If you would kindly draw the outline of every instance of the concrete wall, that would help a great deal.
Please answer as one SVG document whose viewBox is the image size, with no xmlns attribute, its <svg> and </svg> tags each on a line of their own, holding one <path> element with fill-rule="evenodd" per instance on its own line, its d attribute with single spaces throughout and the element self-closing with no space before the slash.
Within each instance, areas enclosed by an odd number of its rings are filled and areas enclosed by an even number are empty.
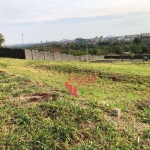
<svg viewBox="0 0 150 150">
<path fill-rule="evenodd" d="M 59 53 L 52 53 L 48 51 L 48 52 L 41 51 L 35 50 L 27 50 L 26 48 L 25 53 L 25 58 L 31 60 L 31 59 L 36 60 L 45 60 L 60 61 L 87 61 L 87 57 L 89 62 L 89 60 L 105 59 L 104 58 L 104 56 L 98 56 L 92 55 L 88 55 L 88 58 L 87 55 L 76 56 L 63 54 Z"/>
<path fill-rule="evenodd" d="M 52 53 L 48 51 L 45 52 L 43 51 L 23 49 L 19 49 L 15 48 L 11 49 L 12 48 L 0 48 L 0 57 L 17 58 L 21 59 L 34 60 L 44 60 L 61 61 L 87 61 L 87 55 L 76 56 L 70 55 L 71 56 L 64 54 L 56 53 Z M 103 60 L 104 58 L 104 56 L 102 55 L 88 55 L 88 61 L 91 60 Z M 105 59 L 121 59 L 121 56 L 105 56 Z M 144 56 L 141 54 L 134 56 L 134 59 L 143 59 Z M 126 59 L 130 59 L 133 57 L 124 55 L 123 58 Z M 145 55 L 150 59 L 150 54 Z"/>
<path fill-rule="evenodd" d="M 45 60 L 54 60 L 54 53 L 52 53 L 48 51 L 49 52 L 45 52 Z"/>
<path fill-rule="evenodd" d="M 25 51 L 25 59 L 32 60 L 33 58 L 32 59 L 33 56 L 32 51 L 26 50 Z"/>
<path fill-rule="evenodd" d="M 87 61 L 87 55 L 76 56 L 63 54 L 59 53 L 52 53 L 49 51 L 43 52 L 45 51 L 32 50 L 24 49 L 26 50 L 20 49 L 16 49 L 4 48 L 0 48 L 0 57 L 4 57 L 15 58 L 31 60 L 44 60 L 61 61 Z M 91 60 L 104 59 L 104 56 L 98 56 L 92 55 L 88 55 L 88 61 Z"/>
</svg>

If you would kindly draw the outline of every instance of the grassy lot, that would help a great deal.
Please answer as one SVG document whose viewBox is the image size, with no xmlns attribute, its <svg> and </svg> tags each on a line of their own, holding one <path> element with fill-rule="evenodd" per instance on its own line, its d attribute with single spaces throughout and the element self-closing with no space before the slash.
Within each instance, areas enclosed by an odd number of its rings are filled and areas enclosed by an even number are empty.
<svg viewBox="0 0 150 150">
<path fill-rule="evenodd" d="M 65 62 L 37 61 L 32 61 L 12 59 L 5 59 L 1 58 L 0 61 L 0 149 L 5 150 L 88 150 L 150 150 L 150 63 L 133 63 L 129 62 L 119 63 L 101 63 Z M 65 87 L 65 82 L 68 81 L 68 73 L 72 76 L 84 76 L 89 74 L 97 77 L 97 82 L 93 84 L 81 85 L 74 83 L 78 91 L 78 96 L 76 97 L 70 95 Z M 112 114 L 114 108 L 117 108 L 121 110 L 121 116 L 117 117 Z"/>
</svg>

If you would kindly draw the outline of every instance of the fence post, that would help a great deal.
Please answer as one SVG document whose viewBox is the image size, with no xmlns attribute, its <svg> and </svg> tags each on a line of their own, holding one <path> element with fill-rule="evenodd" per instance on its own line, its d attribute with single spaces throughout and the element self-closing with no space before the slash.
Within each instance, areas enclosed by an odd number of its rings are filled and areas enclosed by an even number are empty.
<svg viewBox="0 0 150 150">
<path fill-rule="evenodd" d="M 16 55 L 18 59 L 18 52 L 16 48 Z"/>
<path fill-rule="evenodd" d="M 80 61 L 82 61 L 82 55 L 80 55 Z"/>
<path fill-rule="evenodd" d="M 63 54 L 61 52 L 62 62 L 63 60 Z"/>
<path fill-rule="evenodd" d="M 44 49 L 44 60 L 46 60 L 46 53 Z"/>
<path fill-rule="evenodd" d="M 32 48 L 31 50 L 32 60 L 34 60 L 34 53 Z"/>
<path fill-rule="evenodd" d="M 53 58 L 55 62 L 55 53 L 53 53 Z"/>
</svg>

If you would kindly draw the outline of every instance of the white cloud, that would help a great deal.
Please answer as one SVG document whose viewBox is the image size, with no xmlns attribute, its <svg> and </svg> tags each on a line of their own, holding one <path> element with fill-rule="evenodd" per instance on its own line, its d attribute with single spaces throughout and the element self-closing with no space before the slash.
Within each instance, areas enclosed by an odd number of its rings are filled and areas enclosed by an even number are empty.
<svg viewBox="0 0 150 150">
<path fill-rule="evenodd" d="M 56 1 L 50 0 L 28 0 L 24 1 L 16 0 L 12 0 L 10 4 L 10 0 L 1 0 L 0 11 L 0 20 L 4 22 L 19 22 L 40 21 L 47 21 L 60 19 L 64 18 L 83 17 L 90 17 L 95 16 L 115 14 L 144 11 L 149 11 L 150 5 L 150 1 L 148 0 L 96 0 L 76 0 L 72 1 L 68 0 L 54 0 Z"/>
<path fill-rule="evenodd" d="M 137 33 L 148 31 L 150 22 L 150 0 L 73 0 L 75 1 L 67 0 L 24 0 L 26 1 L 18 0 L 1 0 L 0 9 L 0 22 L 1 32 L 5 35 L 6 39 L 6 44 L 21 43 L 21 33 L 24 33 L 25 38 L 25 42 L 35 42 L 39 41 L 43 39 L 54 40 L 59 40 L 63 38 L 88 37 L 92 37 L 98 35 L 124 34 Z"/>
</svg>

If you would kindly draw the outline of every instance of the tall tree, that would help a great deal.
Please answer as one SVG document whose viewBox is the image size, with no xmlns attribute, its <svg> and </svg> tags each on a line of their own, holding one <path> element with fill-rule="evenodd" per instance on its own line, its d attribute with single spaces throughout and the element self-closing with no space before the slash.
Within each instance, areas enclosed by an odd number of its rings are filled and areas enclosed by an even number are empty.
<svg viewBox="0 0 150 150">
<path fill-rule="evenodd" d="M 142 51 L 142 53 L 148 54 L 150 52 L 150 48 L 146 45 L 142 45 L 141 47 Z"/>
<path fill-rule="evenodd" d="M 134 45 L 130 45 L 130 51 L 133 53 L 137 54 L 141 52 L 141 45 L 140 45 L 132 44 Z"/>
<path fill-rule="evenodd" d="M 5 42 L 4 36 L 0 33 L 0 47 L 1 47 L 3 42 Z"/>
<path fill-rule="evenodd" d="M 133 42 L 137 45 L 141 44 L 141 40 L 138 38 L 134 38 Z"/>
<path fill-rule="evenodd" d="M 124 51 L 124 47 L 122 46 L 116 46 L 115 48 L 115 52 L 121 56 L 122 62 L 123 62 Z"/>
</svg>

